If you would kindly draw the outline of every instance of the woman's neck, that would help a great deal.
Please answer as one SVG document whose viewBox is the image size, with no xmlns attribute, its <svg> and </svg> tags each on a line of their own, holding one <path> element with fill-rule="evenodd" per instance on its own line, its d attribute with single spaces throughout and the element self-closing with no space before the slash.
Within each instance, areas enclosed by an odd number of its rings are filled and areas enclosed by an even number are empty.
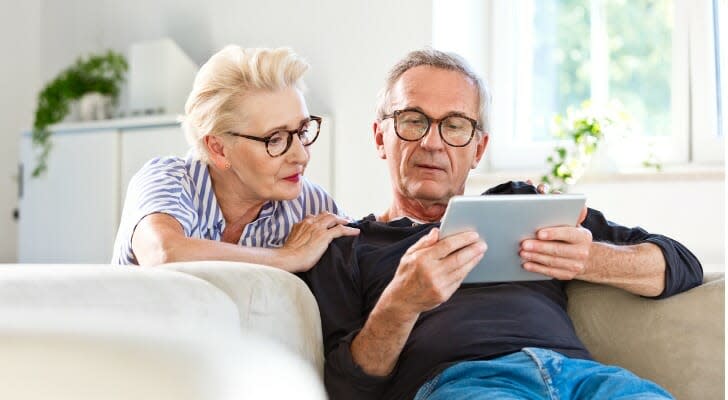
<svg viewBox="0 0 728 400">
<path fill-rule="evenodd" d="M 266 200 L 260 199 L 255 199 L 248 195 L 242 193 L 234 189 L 240 186 L 239 180 L 230 170 L 224 171 L 220 171 L 212 165 L 209 169 L 213 190 L 227 226 L 237 226 L 242 227 L 253 221 L 259 213 Z"/>
</svg>

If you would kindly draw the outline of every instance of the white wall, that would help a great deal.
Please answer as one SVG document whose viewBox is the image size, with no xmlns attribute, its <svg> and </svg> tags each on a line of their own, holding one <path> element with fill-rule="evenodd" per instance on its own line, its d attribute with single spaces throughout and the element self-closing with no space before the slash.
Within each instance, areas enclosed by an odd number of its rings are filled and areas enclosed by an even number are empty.
<svg viewBox="0 0 728 400">
<path fill-rule="evenodd" d="M 224 45 L 232 43 L 248 46 L 291 46 L 313 65 L 307 77 L 309 110 L 313 113 L 331 115 L 335 134 L 335 165 L 334 194 L 341 205 L 353 216 L 362 216 L 368 212 L 385 208 L 390 198 L 384 162 L 377 162 L 371 135 L 375 100 L 387 69 L 409 50 L 428 45 L 431 39 L 431 4 L 421 0 L 391 1 L 384 0 L 362 1 L 318 0 L 312 1 L 273 0 L 259 1 L 211 0 L 206 2 L 186 0 L 129 0 L 124 2 L 109 0 L 66 0 L 62 2 L 44 0 L 42 12 L 42 78 L 46 81 L 82 53 L 112 47 L 125 53 L 133 42 L 167 36 L 173 38 L 199 65 Z"/>
<path fill-rule="evenodd" d="M 2 134 L 2 145 L 0 145 L 0 262 L 12 262 L 16 259 L 17 237 L 17 224 L 13 217 L 13 212 L 18 205 L 18 191 L 15 177 L 18 172 L 19 132 L 32 124 L 35 98 L 35 94 L 38 90 L 40 4 L 39 0 L 16 1 L 2 0 L 0 4 L 0 47 L 3 57 L 0 67 L 0 134 Z M 37 240 L 43 240 L 42 234 Z"/>
</svg>

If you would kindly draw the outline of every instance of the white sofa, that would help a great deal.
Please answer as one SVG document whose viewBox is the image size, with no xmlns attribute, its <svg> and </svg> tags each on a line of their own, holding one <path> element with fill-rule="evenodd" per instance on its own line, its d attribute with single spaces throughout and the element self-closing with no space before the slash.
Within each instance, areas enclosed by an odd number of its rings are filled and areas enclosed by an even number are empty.
<svg viewBox="0 0 728 400">
<path fill-rule="evenodd" d="M 286 335 L 269 338 L 257 334 L 246 325 L 253 321 L 240 318 L 248 311 L 239 310 L 238 304 L 246 308 L 245 294 L 251 288 L 241 283 L 238 297 L 233 297 L 203 279 L 167 268 L 146 269 L 103 265 L 2 265 L 0 269 L 0 399 L 151 399 L 199 400 L 236 399 L 325 399 L 325 392 L 318 372 L 311 361 L 299 355 L 294 344 L 279 340 Z M 234 280 L 239 270 L 255 271 L 265 267 L 210 264 L 208 269 L 204 264 L 178 267 L 210 272 Z"/>
<path fill-rule="evenodd" d="M 153 269 L 83 265 L 0 265 L 0 398 L 27 399 L 132 399 L 325 398 L 321 377 L 324 359 L 318 307 L 308 288 L 295 276 L 270 267 L 248 264 L 220 262 L 173 263 Z M 724 371 L 724 282 L 722 274 L 708 277 L 704 285 L 669 299 L 657 301 L 640 298 L 615 289 L 578 282 L 569 285 L 569 312 L 580 336 L 597 360 L 621 365 L 668 388 L 678 399 L 723 399 Z"/>
</svg>

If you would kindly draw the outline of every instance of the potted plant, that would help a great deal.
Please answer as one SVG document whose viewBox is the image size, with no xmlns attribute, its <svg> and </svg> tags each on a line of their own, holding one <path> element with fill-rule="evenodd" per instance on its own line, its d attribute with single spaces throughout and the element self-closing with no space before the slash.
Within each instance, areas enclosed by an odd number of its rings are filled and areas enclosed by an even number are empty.
<svg viewBox="0 0 728 400">
<path fill-rule="evenodd" d="M 603 170 L 609 162 L 609 154 L 602 151 L 608 136 L 624 135 L 629 132 L 628 124 L 629 116 L 622 109 L 618 103 L 613 103 L 608 106 L 600 107 L 595 106 L 589 101 L 584 101 L 578 109 L 571 107 L 567 109 L 566 115 L 555 115 L 552 132 L 555 137 L 561 139 L 560 143 L 556 145 L 552 154 L 545 159 L 550 170 L 540 178 L 543 183 L 550 185 L 552 191 L 564 192 L 581 178 L 601 149 L 601 166 Z"/>
<path fill-rule="evenodd" d="M 49 126 L 62 121 L 68 115 L 72 103 L 79 100 L 86 94 L 94 93 L 110 97 L 113 104 L 117 103 L 121 85 L 124 80 L 128 65 L 123 55 L 110 50 L 103 54 L 91 55 L 85 58 L 82 56 L 45 86 L 38 96 L 38 101 L 32 133 L 32 142 L 34 147 L 41 148 L 31 176 L 38 177 L 47 169 L 47 160 L 51 147 Z"/>
</svg>

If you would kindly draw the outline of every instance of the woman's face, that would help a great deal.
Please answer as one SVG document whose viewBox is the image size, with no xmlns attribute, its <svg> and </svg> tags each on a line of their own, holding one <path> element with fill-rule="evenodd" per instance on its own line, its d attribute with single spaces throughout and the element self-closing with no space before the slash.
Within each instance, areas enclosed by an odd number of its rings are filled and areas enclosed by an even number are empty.
<svg viewBox="0 0 728 400">
<path fill-rule="evenodd" d="M 296 198 L 300 194 L 302 187 L 301 178 L 309 159 L 309 149 L 302 145 L 297 135 L 294 135 L 290 148 L 282 155 L 273 158 L 268 154 L 265 143 L 244 138 L 226 135 L 226 157 L 231 166 L 228 172 L 236 175 L 240 183 L 240 190 L 235 189 L 241 197 L 256 200 L 283 200 Z M 261 91 L 249 94 L 246 98 L 238 101 L 237 106 L 246 117 L 234 122 L 232 132 L 264 138 L 278 130 L 297 130 L 303 121 L 308 119 L 309 115 L 302 93 L 294 88 L 287 88 L 279 91 Z"/>
</svg>

